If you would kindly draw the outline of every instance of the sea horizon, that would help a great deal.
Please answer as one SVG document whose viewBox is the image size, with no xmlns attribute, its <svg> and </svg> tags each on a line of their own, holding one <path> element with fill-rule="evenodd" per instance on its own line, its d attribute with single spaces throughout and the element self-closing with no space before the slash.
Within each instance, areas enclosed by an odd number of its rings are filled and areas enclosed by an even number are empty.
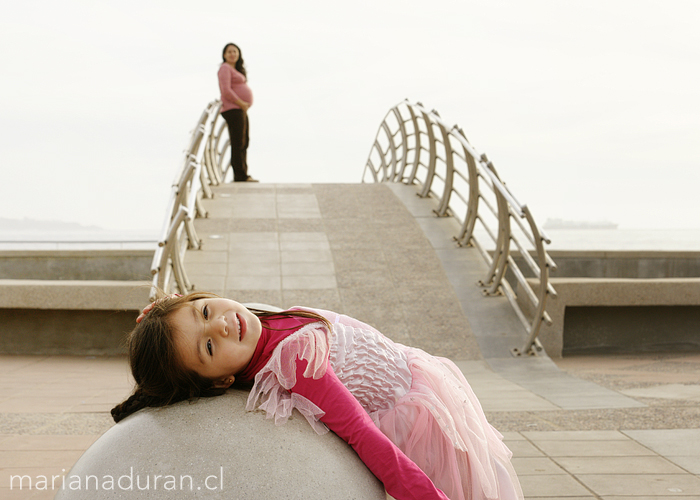
<svg viewBox="0 0 700 500">
<path fill-rule="evenodd" d="M 654 229 L 618 228 L 616 229 L 551 229 L 544 231 L 551 241 L 545 248 L 550 251 L 700 251 L 700 229 Z M 100 229 L 102 230 L 60 231 L 0 231 L 0 250 L 80 250 L 103 249 L 155 249 L 160 236 L 160 231 L 151 230 L 123 231 Z"/>
</svg>

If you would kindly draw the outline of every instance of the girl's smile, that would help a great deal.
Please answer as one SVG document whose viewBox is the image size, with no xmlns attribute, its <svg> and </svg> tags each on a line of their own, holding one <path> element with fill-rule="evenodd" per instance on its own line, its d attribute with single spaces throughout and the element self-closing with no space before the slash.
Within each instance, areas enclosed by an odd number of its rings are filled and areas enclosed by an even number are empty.
<svg viewBox="0 0 700 500">
<path fill-rule="evenodd" d="M 214 387 L 227 387 L 231 385 L 236 375 L 246 367 L 252 358 L 262 330 L 260 319 L 239 303 L 228 299 L 218 298 L 206 298 L 194 301 L 173 313 L 171 323 L 176 333 L 174 337 L 175 349 L 185 368 L 214 381 Z"/>
</svg>

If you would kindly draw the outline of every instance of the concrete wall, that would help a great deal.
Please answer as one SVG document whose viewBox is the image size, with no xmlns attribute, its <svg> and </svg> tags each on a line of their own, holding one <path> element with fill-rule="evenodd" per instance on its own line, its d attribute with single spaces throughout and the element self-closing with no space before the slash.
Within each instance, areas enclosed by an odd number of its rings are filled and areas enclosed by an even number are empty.
<svg viewBox="0 0 700 500">
<path fill-rule="evenodd" d="M 0 279 L 71 280 L 143 280 L 150 279 L 150 267 L 153 256 L 153 250 L 87 250 L 55 251 L 26 251 L 0 251 Z"/>
<path fill-rule="evenodd" d="M 540 331 L 539 338 L 547 353 L 552 357 L 584 352 L 636 352 L 662 349 L 667 350 L 700 350 L 700 332 L 698 327 L 700 315 L 700 278 L 678 278 L 643 280 L 639 279 L 586 278 L 552 278 L 551 282 L 557 293 L 557 297 L 549 297 L 545 308 L 553 321 L 551 325 L 544 324 Z M 532 312 L 532 307 L 523 301 L 524 293 L 518 293 L 519 299 L 525 310 Z M 537 286 L 536 282 L 532 279 L 532 286 Z"/>
<path fill-rule="evenodd" d="M 682 306 L 663 305 L 659 306 L 567 306 L 564 317 L 563 344 L 562 356 L 598 353 L 620 353 L 700 351 L 700 306 Z"/>
<path fill-rule="evenodd" d="M 48 354 L 111 355 L 124 353 L 124 335 L 133 328 L 135 319 L 148 300 L 150 288 L 150 266 L 153 253 L 149 251 L 119 250 L 84 251 L 0 251 L 0 353 L 13 354 Z"/>
<path fill-rule="evenodd" d="M 551 277 L 619 278 L 642 279 L 689 278 L 700 278 L 700 252 L 636 251 L 552 251 L 548 252 L 557 265 L 557 269 L 551 272 Z M 514 258 L 520 268 L 525 271 L 527 267 L 517 253 Z M 526 270 L 525 275 L 529 277 L 534 276 Z"/>
</svg>

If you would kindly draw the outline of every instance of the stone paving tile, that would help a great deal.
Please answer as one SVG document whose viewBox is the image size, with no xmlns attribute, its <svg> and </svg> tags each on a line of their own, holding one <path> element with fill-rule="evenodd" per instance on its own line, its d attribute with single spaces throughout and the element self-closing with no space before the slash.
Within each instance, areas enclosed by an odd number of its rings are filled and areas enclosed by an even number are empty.
<svg viewBox="0 0 700 500">
<path fill-rule="evenodd" d="M 218 277 L 226 275 L 228 266 L 226 262 L 219 263 L 213 262 L 195 262 L 187 264 L 187 271 L 188 275 L 198 276 L 211 276 Z"/>
<path fill-rule="evenodd" d="M 700 475 L 700 457 L 696 456 L 679 456 L 672 454 L 666 456 L 667 459 L 681 468 L 691 473 L 696 475 Z"/>
<path fill-rule="evenodd" d="M 663 455 L 686 456 L 700 457 L 700 429 L 697 428 L 693 429 L 670 429 L 648 430 L 635 430 L 623 431 L 626 435 L 648 447 L 658 453 Z M 700 423 L 700 421 L 694 421 L 696 425 Z M 689 425 L 694 422 L 688 422 Z"/>
<path fill-rule="evenodd" d="M 584 441 L 588 440 L 595 441 L 629 441 L 629 437 L 618 431 L 611 431 L 604 430 L 600 431 L 554 431 L 556 432 L 526 431 L 522 432 L 523 436 L 533 441 Z"/>
<path fill-rule="evenodd" d="M 572 474 L 576 475 L 583 474 L 682 474 L 686 472 L 660 456 L 621 456 L 617 457 L 603 456 L 593 456 L 591 457 L 556 457 L 555 462 Z"/>
<path fill-rule="evenodd" d="M 33 450 L 37 451 L 44 450 L 76 450 L 80 451 L 84 450 L 92 444 L 100 435 L 59 435 L 47 436 L 25 435 L 5 435 L 4 439 L 0 439 L 0 451 L 22 451 Z"/>
<path fill-rule="evenodd" d="M 504 431 L 506 432 L 501 432 L 504 441 L 526 441 L 526 438 L 519 432 L 512 432 Z"/>
<path fill-rule="evenodd" d="M 547 475 L 566 474 L 568 473 L 554 461 L 547 457 L 513 457 L 512 463 L 519 477 L 527 475 Z"/>
<path fill-rule="evenodd" d="M 239 290 L 227 289 L 223 295 L 225 297 L 243 303 L 256 303 L 267 304 L 279 307 L 282 307 L 282 294 L 281 290 Z"/>
<path fill-rule="evenodd" d="M 41 490 L 33 490 L 30 492 L 18 490 L 16 489 L 12 490 L 5 488 L 0 488 L 0 500 L 50 500 L 54 499 L 57 491 L 49 489 L 45 491 Z"/>
<path fill-rule="evenodd" d="M 540 457 L 544 457 L 545 455 L 541 450 L 536 447 L 531 443 L 527 441 L 517 440 L 504 440 L 504 442 L 511 451 L 514 457 L 523 458 Z"/>
<path fill-rule="evenodd" d="M 246 219 L 236 218 L 234 219 L 228 219 L 229 225 L 229 232 L 262 232 L 277 231 L 280 222 L 275 218 L 250 218 Z"/>
<path fill-rule="evenodd" d="M 282 285 L 282 289 L 336 289 L 337 285 L 336 280 L 334 275 L 322 275 L 302 276 L 294 275 L 292 276 L 283 276 L 281 279 Z"/>
<path fill-rule="evenodd" d="M 330 246 L 326 234 L 322 232 L 299 232 L 295 233 L 281 233 L 279 238 L 280 244 L 280 249 L 282 252 L 291 251 L 321 250 L 330 251 Z"/>
<path fill-rule="evenodd" d="M 225 288 L 228 290 L 235 290 L 239 289 L 244 290 L 279 290 L 281 287 L 281 276 L 248 276 L 232 275 L 226 279 Z"/>
<path fill-rule="evenodd" d="M 280 276 L 280 271 L 284 267 L 277 261 L 266 261 L 264 262 L 259 262 L 254 265 L 249 266 L 232 264 L 228 268 L 226 275 L 227 279 L 246 276 L 248 277 L 259 276 Z"/>
<path fill-rule="evenodd" d="M 334 266 L 332 261 L 322 261 L 314 263 L 306 262 L 283 262 L 281 266 L 281 272 L 282 276 L 302 276 L 325 275 L 334 275 L 335 271 Z"/>
<path fill-rule="evenodd" d="M 227 233 L 232 230 L 231 220 L 227 218 L 201 218 L 199 219 L 195 219 L 194 224 L 195 229 L 199 237 L 202 238 L 204 234 L 210 234 Z"/>
<path fill-rule="evenodd" d="M 194 286 L 195 290 L 221 294 L 226 287 L 226 281 L 225 276 L 197 276 L 196 279 L 189 278 L 191 282 Z"/>
<path fill-rule="evenodd" d="M 535 440 L 535 445 L 550 457 L 620 457 L 643 456 L 653 455 L 653 452 L 647 448 L 633 441 L 596 441 L 592 440 L 580 441 L 561 441 Z"/>
<path fill-rule="evenodd" d="M 228 263 L 229 255 L 227 251 L 218 251 L 208 250 L 206 251 L 188 251 L 185 255 L 184 264 L 188 270 L 191 264 L 196 263 Z"/>
<path fill-rule="evenodd" d="M 30 467 L 35 466 L 38 462 L 47 467 L 61 466 L 67 463 L 74 463 L 82 454 L 83 450 L 12 450 L 8 451 L 0 450 L 0 468 L 21 467 Z"/>
<path fill-rule="evenodd" d="M 519 476 L 519 478 L 523 492 L 526 498 L 537 496 L 540 497 L 553 497 L 592 496 L 590 490 L 583 486 L 574 478 L 566 474 L 543 474 L 539 475 L 527 475 Z"/>
<path fill-rule="evenodd" d="M 474 389 L 485 411 L 490 412 L 506 412 L 522 410 L 524 408 L 534 412 L 544 410 L 549 410 L 553 406 L 549 402 L 538 396 L 523 390 L 514 391 L 500 390 L 490 391 Z M 473 386 L 472 381 L 469 382 Z"/>
<path fill-rule="evenodd" d="M 608 474 L 590 475 L 586 474 L 577 476 L 580 481 L 598 495 L 605 496 L 618 495 L 622 496 L 649 495 L 671 495 L 676 494 L 680 496 L 700 498 L 700 478 L 687 474 Z"/>
<path fill-rule="evenodd" d="M 634 430 L 624 431 L 624 433 L 657 453 L 664 456 L 679 467 L 693 474 L 700 474 L 700 429 L 661 429 L 657 430 Z"/>
<path fill-rule="evenodd" d="M 281 262 L 281 256 L 279 250 L 260 250 L 256 251 L 252 250 L 235 250 L 229 252 L 229 272 L 238 267 L 243 265 L 253 267 L 258 264 L 264 264 L 277 263 Z"/>
<path fill-rule="evenodd" d="M 692 500 L 696 500 L 696 497 L 693 495 L 683 495 L 682 492 L 680 493 L 665 495 L 640 495 L 630 496 L 626 495 L 622 496 L 612 495 L 607 495 L 600 497 L 603 500 Z"/>
<path fill-rule="evenodd" d="M 204 234 L 206 235 L 199 235 L 202 240 L 202 245 L 201 249 L 193 252 L 223 251 L 226 251 L 228 247 L 228 238 L 223 234 Z"/>
<path fill-rule="evenodd" d="M 598 500 L 599 497 L 592 494 L 588 496 L 552 496 L 548 497 L 536 496 L 526 496 L 526 500 Z M 628 496 L 625 500 L 631 500 Z M 636 496 L 634 500 L 637 500 Z"/>
<path fill-rule="evenodd" d="M 229 246 L 228 247 L 229 251 L 257 251 L 261 250 L 274 251 L 279 251 L 280 245 L 278 233 L 274 232 L 250 232 L 246 233 L 240 232 L 233 232 L 228 235 Z"/>
</svg>

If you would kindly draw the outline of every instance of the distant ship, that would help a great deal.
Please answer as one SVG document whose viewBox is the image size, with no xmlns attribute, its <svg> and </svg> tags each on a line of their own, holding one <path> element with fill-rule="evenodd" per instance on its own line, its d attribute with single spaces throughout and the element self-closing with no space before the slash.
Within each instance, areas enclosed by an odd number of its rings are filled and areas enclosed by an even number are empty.
<svg viewBox="0 0 700 500">
<path fill-rule="evenodd" d="M 554 230 L 565 229 L 604 229 L 609 230 L 618 228 L 618 224 L 607 221 L 597 221 L 593 222 L 589 221 L 574 221 L 556 218 L 552 219 L 547 219 L 542 229 Z"/>
</svg>

